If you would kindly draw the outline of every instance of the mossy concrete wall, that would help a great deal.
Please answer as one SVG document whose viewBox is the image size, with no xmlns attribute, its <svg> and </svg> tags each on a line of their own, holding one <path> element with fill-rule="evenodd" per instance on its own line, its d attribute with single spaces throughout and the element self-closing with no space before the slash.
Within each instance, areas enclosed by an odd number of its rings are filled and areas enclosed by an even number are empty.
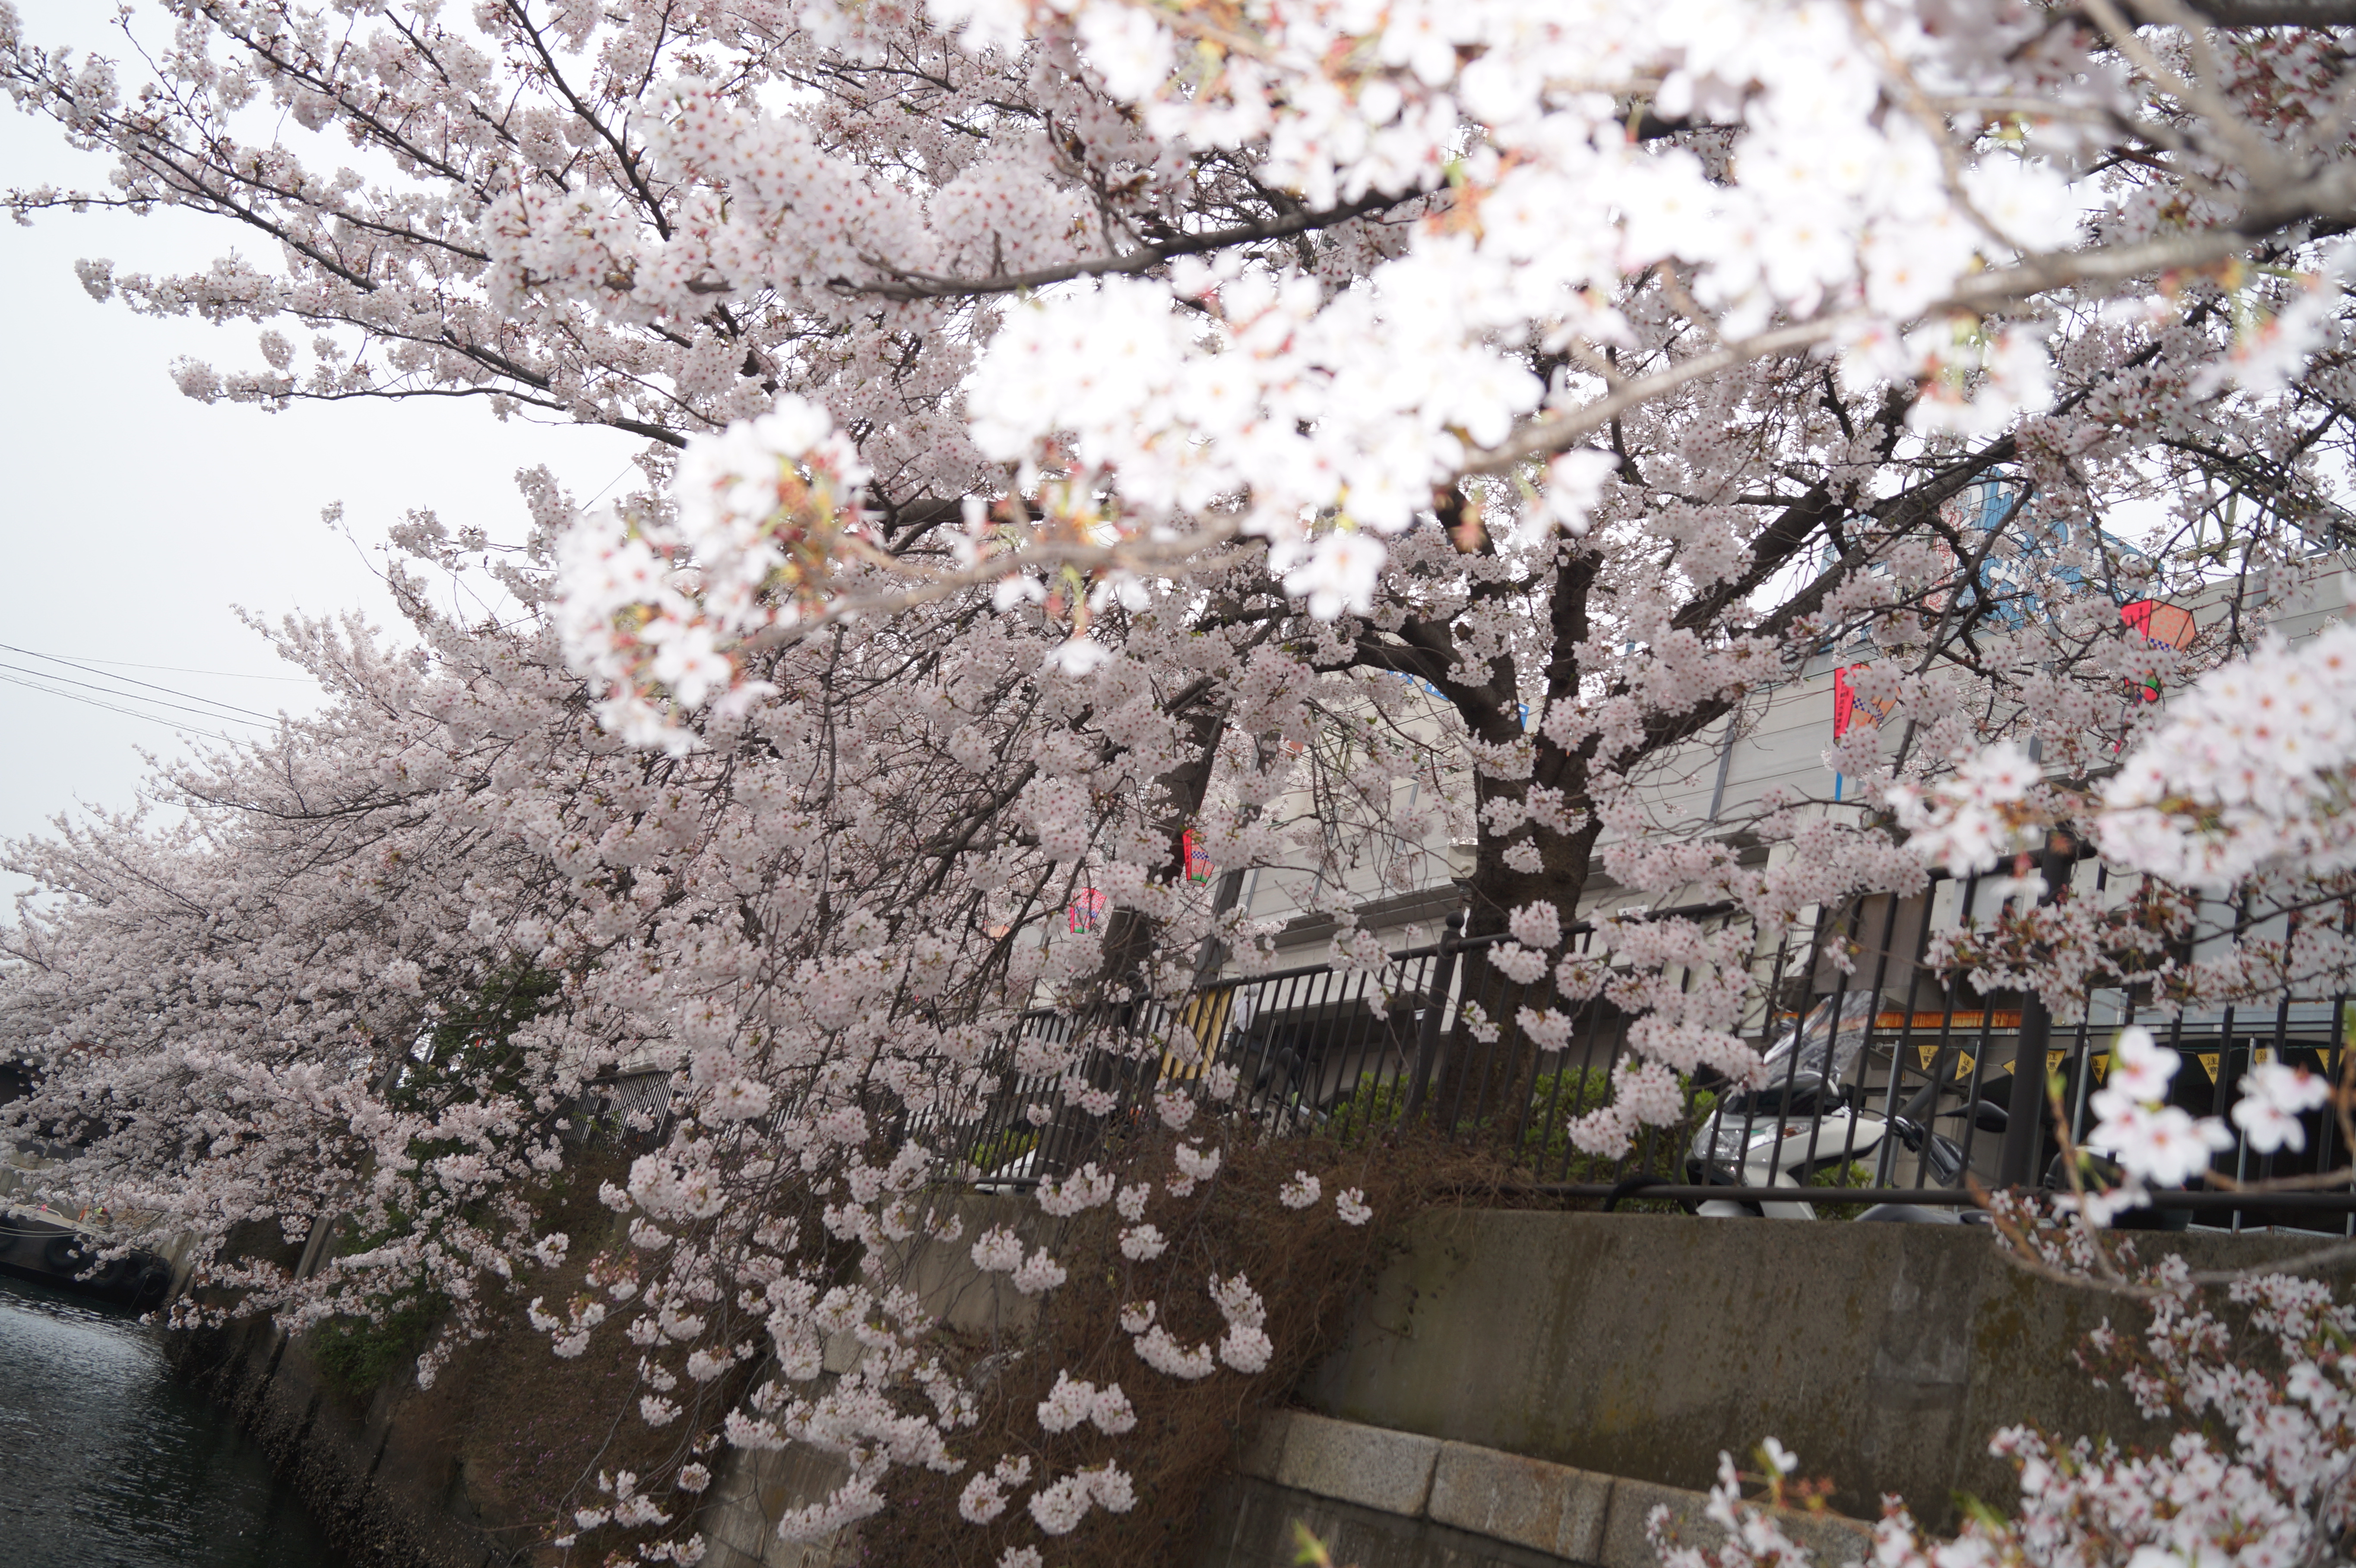
<svg viewBox="0 0 2356 1568">
<path fill-rule="evenodd" d="M 1355 1309 L 1344 1343 L 1298 1391 L 1312 1410 L 1363 1425 L 1490 1450 L 1492 1470 L 1511 1455 L 1627 1482 L 1704 1489 L 1722 1449 L 1743 1455 L 1772 1435 L 1799 1453 L 1804 1474 L 1832 1477 L 1836 1509 L 1870 1520 L 1885 1492 L 1901 1495 L 1929 1525 L 1952 1524 L 1954 1490 L 2007 1500 L 2012 1478 L 1985 1450 L 1989 1434 L 2012 1423 L 2134 1441 L 2153 1436 L 2118 1392 L 2098 1388 L 2071 1355 L 2105 1316 L 2126 1328 L 2141 1319 L 2134 1304 L 2046 1280 L 2006 1261 L 1987 1232 L 1967 1227 L 1773 1222 L 1505 1211 L 1433 1211 L 1407 1223 L 1398 1253 Z M 235 1405 L 359 1561 L 391 1568 L 462 1568 L 531 1559 L 556 1496 L 534 1477 L 578 1475 L 565 1450 L 586 1410 L 626 1403 L 629 1360 L 554 1362 L 541 1337 L 519 1333 L 464 1351 L 429 1394 L 403 1372 L 359 1400 L 328 1391 L 306 1356 L 264 1323 L 171 1339 L 183 1371 Z M 856 1555 L 856 1541 L 797 1548 L 774 1533 L 784 1509 L 819 1497 L 841 1473 L 822 1456 L 730 1454 L 701 1519 L 718 1568 L 800 1568 Z M 1038 1305 L 970 1265 L 969 1239 L 995 1222 L 1032 1232 L 1042 1219 L 1027 1200 L 967 1199 L 964 1242 L 911 1250 L 897 1275 L 961 1332 L 1018 1344 Z M 1225 1542 L 1226 1568 L 1288 1560 L 1290 1513 L 1306 1498 L 1345 1513 L 1371 1507 L 1356 1491 L 1279 1467 L 1261 1477 L 1240 1452 L 1238 1477 L 1205 1503 L 1205 1540 Z M 1461 1515 L 1427 1496 L 1418 1507 L 1348 1516 L 1397 1546 L 1398 1563 L 1528 1563 L 1527 1534 Z M 2147 1256 L 2166 1246 L 2203 1268 L 2261 1264 L 2314 1247 L 2311 1238 L 2145 1237 Z M 1347 1459 L 1333 1467 L 1370 1486 L 1376 1470 Z M 849 1342 L 829 1348 L 832 1371 L 851 1364 Z M 1586 1560 L 1563 1548 L 1538 1557 Z"/>
<path fill-rule="evenodd" d="M 266 1321 L 254 1319 L 222 1329 L 172 1334 L 166 1349 L 177 1375 L 228 1407 L 302 1499 L 330 1541 L 358 1568 L 488 1568 L 524 1559 L 520 1544 L 539 1532 L 521 1521 L 486 1517 L 480 1473 L 473 1474 L 449 1433 L 460 1406 L 449 1388 L 435 1397 L 388 1387 L 364 1405 L 334 1392 L 303 1349 Z"/>
<path fill-rule="evenodd" d="M 357 1568 L 476 1568 L 554 1561 L 560 1554 L 543 1544 L 573 1502 L 573 1485 L 601 1468 L 642 1467 L 628 1444 L 664 1445 L 635 1420 L 637 1351 L 611 1328 L 583 1357 L 563 1360 L 512 1310 L 498 1333 L 459 1349 L 431 1390 L 419 1389 L 406 1353 L 373 1390 L 346 1390 L 320 1369 L 306 1340 L 293 1340 L 260 1317 L 166 1336 L 166 1351 L 180 1376 L 231 1409 Z M 723 1448 L 694 1524 L 707 1538 L 712 1568 L 812 1568 L 848 1556 L 856 1541 L 832 1539 L 809 1546 L 779 1538 L 775 1526 L 786 1511 L 821 1499 L 847 1473 L 839 1457 L 806 1450 L 770 1454 Z M 886 1274 L 952 1329 L 1016 1342 L 1036 1321 L 1040 1302 L 970 1263 L 971 1237 L 1003 1223 L 1035 1243 L 1050 1221 L 1028 1197 L 967 1195 L 954 1200 L 964 1239 L 957 1243 L 912 1243 L 892 1258 Z M 580 1269 L 622 1223 L 595 1200 L 594 1181 L 583 1179 L 568 1223 L 576 1243 L 570 1271 L 542 1284 L 557 1300 L 580 1285 Z M 305 1244 L 288 1244 L 273 1225 L 249 1226 L 232 1237 L 228 1251 L 308 1275 L 321 1264 L 331 1229 L 321 1223 Z M 861 1353 L 854 1335 L 842 1334 L 827 1345 L 827 1371 L 845 1371 Z"/>
<path fill-rule="evenodd" d="M 2012 1496 L 2010 1469 L 1987 1455 L 1988 1435 L 2009 1424 L 2134 1441 L 2154 1437 L 2121 1391 L 2099 1387 L 2072 1356 L 2106 1316 L 2124 1327 L 2142 1320 L 2135 1303 L 2036 1275 L 2007 1260 L 1991 1232 L 1969 1226 L 1814 1223 L 1534 1211 L 1434 1211 L 1410 1222 L 1400 1253 L 1357 1310 L 1346 1343 L 1307 1381 L 1301 1402 L 1329 1415 L 1678 1488 L 1707 1488 L 1721 1450 L 1742 1457 L 1771 1435 L 1798 1454 L 1804 1475 L 1830 1477 L 1840 1512 L 1876 1518 L 1882 1494 L 1901 1495 L 1926 1523 L 1952 1524 L 1957 1490 L 1996 1500 Z M 2141 1239 L 2146 1257 L 2179 1251 L 2200 1269 L 2256 1264 L 2314 1249 L 2318 1239 L 2194 1234 Z"/>
</svg>

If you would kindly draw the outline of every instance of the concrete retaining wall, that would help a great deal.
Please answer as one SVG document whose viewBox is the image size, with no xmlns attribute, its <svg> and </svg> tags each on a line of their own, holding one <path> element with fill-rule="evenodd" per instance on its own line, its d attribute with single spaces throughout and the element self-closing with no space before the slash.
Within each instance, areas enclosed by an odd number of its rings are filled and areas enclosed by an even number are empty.
<svg viewBox="0 0 2356 1568">
<path fill-rule="evenodd" d="M 464 1462 L 446 1441 L 444 1423 L 417 1420 L 420 1404 L 452 1403 L 447 1390 L 440 1399 L 388 1387 L 363 1411 L 330 1391 L 302 1349 L 265 1320 L 251 1320 L 225 1329 L 167 1335 L 166 1350 L 177 1374 L 229 1408 L 302 1498 L 332 1543 L 359 1568 L 487 1568 L 510 1562 L 536 1530 L 501 1530 L 478 1509 Z"/>
<path fill-rule="evenodd" d="M 2072 1357 L 2101 1319 L 2135 1320 L 2133 1305 L 2036 1276 L 2003 1260 L 1989 1232 L 1967 1226 L 1799 1223 L 1652 1216 L 1462 1211 L 1430 1212 L 1411 1223 L 1403 1251 L 1359 1309 L 1344 1346 L 1312 1374 L 1301 1401 L 1321 1413 L 1367 1425 L 1478 1445 L 1571 1467 L 1685 1488 L 1707 1488 L 1721 1450 L 1743 1456 L 1772 1435 L 1799 1454 L 1804 1474 L 1834 1479 L 1833 1507 L 1854 1517 L 1879 1518 L 1881 1494 L 1901 1494 L 1926 1523 L 1950 1524 L 1956 1488 L 1996 1500 L 2012 1496 L 2010 1470 L 1986 1455 L 1991 1432 L 2021 1422 L 2069 1435 L 2152 1435 L 2119 1392 L 2097 1388 Z M 2188 1254 L 2199 1268 L 2259 1262 L 2313 1247 L 2315 1239 L 2190 1235 L 2145 1240 Z"/>
<path fill-rule="evenodd" d="M 2015 1422 L 2133 1441 L 2149 1435 L 2122 1396 L 2094 1387 L 2070 1357 L 2097 1321 L 2134 1319 L 2134 1306 L 2030 1275 L 2002 1259 L 1987 1232 L 1955 1226 L 1799 1224 L 1650 1216 L 1464 1211 L 1430 1212 L 1407 1226 L 1400 1253 L 1357 1308 L 1344 1342 L 1299 1391 L 1310 1411 L 1279 1415 L 1241 1447 L 1234 1475 L 1205 1499 L 1194 1568 L 1269 1568 L 1291 1561 L 1296 1518 L 1360 1568 L 1539 1568 L 1564 1563 L 1653 1568 L 1642 1520 L 1656 1503 L 1693 1519 L 1721 1449 L 1743 1456 L 1771 1435 L 1799 1452 L 1804 1475 L 1832 1477 L 1834 1508 L 1856 1520 L 1878 1517 L 1881 1494 L 1899 1493 L 1928 1524 L 1951 1523 L 1953 1489 L 2008 1499 L 2010 1472 L 1986 1456 L 1987 1435 Z M 455 1374 L 429 1395 L 397 1377 L 363 1408 L 325 1393 L 302 1352 L 262 1324 L 174 1339 L 186 1370 L 231 1402 L 363 1562 L 471 1568 L 506 1560 L 542 1522 L 503 1510 L 495 1476 L 466 1460 L 529 1414 Z M 774 1534 L 781 1512 L 822 1495 L 839 1473 L 821 1455 L 735 1456 L 720 1470 L 703 1522 L 716 1568 L 808 1568 L 856 1555 L 851 1542 L 798 1548 Z M 901 1277 L 961 1330 L 1019 1340 L 1038 1305 L 972 1269 L 963 1245 L 912 1255 Z M 2153 1239 L 2205 1267 L 2263 1263 L 2313 1245 L 2310 1240 L 2196 1236 Z M 1036 1208 L 1012 1199 L 972 1199 L 966 1234 L 1008 1219 L 1036 1228 Z M 506 1388 L 523 1388 L 548 1362 L 517 1351 Z M 1847 1535 L 1826 1552 L 1829 1564 L 1853 1560 Z M 829 1350 L 838 1372 L 855 1352 L 848 1341 Z"/>
<path fill-rule="evenodd" d="M 825 1568 L 849 1556 L 851 1544 L 838 1534 L 814 1543 L 789 1542 L 776 1534 L 776 1523 L 787 1511 L 819 1500 L 841 1484 L 849 1470 L 839 1458 L 810 1450 L 762 1453 L 730 1449 L 730 1456 L 714 1479 L 701 1522 L 707 1545 L 705 1568 Z"/>
<path fill-rule="evenodd" d="M 824 1568 L 856 1555 L 855 1530 L 808 1544 L 785 1541 L 776 1534 L 776 1523 L 787 1511 L 819 1501 L 842 1483 L 849 1470 L 837 1457 L 806 1449 L 770 1453 L 731 1450 L 714 1480 L 702 1524 L 708 1546 L 705 1568 Z M 996 1225 L 1009 1226 L 1029 1244 L 1036 1245 L 1055 1223 L 1027 1196 L 970 1194 L 952 1205 L 962 1223 L 959 1242 L 944 1245 L 923 1241 L 908 1244 L 895 1256 L 889 1273 L 951 1331 L 1017 1343 L 1037 1322 L 1040 1298 L 1021 1295 L 1006 1274 L 982 1273 L 970 1261 L 971 1239 Z M 830 1339 L 825 1348 L 825 1371 L 834 1375 L 848 1371 L 862 1353 L 854 1336 L 845 1332 Z"/>
<path fill-rule="evenodd" d="M 519 1441 L 566 1414 L 603 1422 L 626 1404 L 626 1385 L 609 1389 L 595 1407 L 554 1405 L 545 1382 L 577 1373 L 589 1363 L 554 1361 L 543 1336 L 517 1323 L 495 1339 L 461 1349 L 433 1391 L 420 1390 L 406 1360 L 365 1400 L 332 1389 L 305 1350 L 264 1320 L 242 1320 L 226 1328 L 166 1335 L 166 1350 L 178 1374 L 229 1407 L 302 1495 L 330 1538 L 364 1568 L 479 1568 L 531 1559 L 550 1518 L 508 1494 L 501 1474 Z M 780 1539 L 775 1524 L 788 1510 L 822 1499 L 846 1474 L 839 1457 L 805 1449 L 769 1454 L 726 1449 L 696 1523 L 707 1539 L 709 1568 L 817 1568 L 848 1556 L 853 1542 L 830 1539 L 809 1546 Z M 895 1277 L 953 1329 L 1016 1339 L 1036 1321 L 1039 1300 L 1018 1294 L 1004 1275 L 983 1275 L 970 1264 L 969 1240 L 953 1246 L 915 1245 L 895 1261 Z M 994 1224 L 1010 1224 L 1033 1243 L 1051 1221 L 1023 1198 L 974 1196 L 956 1200 L 968 1239 Z M 232 1249 L 309 1275 L 319 1264 L 331 1232 L 323 1221 L 302 1247 L 289 1246 L 267 1226 L 240 1235 Z M 862 1351 L 847 1333 L 828 1343 L 827 1371 L 845 1371 Z"/>
<path fill-rule="evenodd" d="M 1281 1412 L 1263 1423 L 1230 1478 L 1209 1499 L 1194 1568 L 1278 1568 L 1297 1562 L 1296 1524 L 1319 1536 L 1336 1561 L 1365 1568 L 1557 1568 L 1568 1563 L 1597 1568 L 1658 1568 L 1645 1526 L 1655 1509 L 1667 1509 L 1673 1531 L 1693 1542 L 1715 1544 L 1721 1533 L 1701 1517 L 1708 1499 L 1701 1493 L 1568 1467 L 1473 1445 L 1347 1423 L 1301 1412 Z M 1870 1529 L 1854 1520 L 1782 1512 L 1785 1531 L 1832 1566 L 1859 1562 L 1869 1554 Z"/>
</svg>

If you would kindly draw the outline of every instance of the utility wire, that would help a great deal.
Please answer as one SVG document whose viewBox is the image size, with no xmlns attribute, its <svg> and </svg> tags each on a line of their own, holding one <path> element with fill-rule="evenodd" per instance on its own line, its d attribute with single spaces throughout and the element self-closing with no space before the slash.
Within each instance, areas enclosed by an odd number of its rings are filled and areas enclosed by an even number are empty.
<svg viewBox="0 0 2356 1568">
<path fill-rule="evenodd" d="M 43 684 L 37 680 L 0 673 L 0 681 L 5 683 L 100 709 L 163 724 L 231 743 L 238 743 L 239 738 L 214 731 L 185 726 L 179 720 L 141 709 L 107 702 Z"/>
<path fill-rule="evenodd" d="M 236 737 L 211 731 L 185 726 L 171 719 L 61 690 L 15 676 L 0 674 L 0 682 L 125 715 L 171 726 L 185 732 L 197 734 L 230 744 L 247 743 Z"/>
<path fill-rule="evenodd" d="M 11 671 L 17 675 L 98 692 L 105 696 L 190 713 L 217 722 L 224 721 L 251 724 L 263 721 L 257 718 L 236 717 L 252 710 L 232 709 L 228 712 L 216 712 L 204 708 L 193 707 L 58 676 L 46 671 L 31 669 L 0 661 L 0 670 Z M 273 719 L 267 721 L 273 726 L 277 720 Z M 226 704 L 214 704 L 226 709 Z"/>
<path fill-rule="evenodd" d="M 71 660 L 0 643 L 0 649 L 78 669 L 84 673 L 101 676 L 104 679 L 137 686 L 250 717 L 275 726 L 278 717 L 215 699 L 131 677 L 114 676 L 102 669 L 93 668 Z M 90 684 L 38 671 L 20 670 L 20 673 L 37 675 L 44 678 L 62 681 L 69 685 L 86 686 Z M 129 693 L 111 693 L 138 700 L 154 700 L 139 699 Z M 107 688 L 91 686 L 91 689 L 105 691 Z M 21 667 L 0 665 L 0 667 L 17 668 Z"/>
<path fill-rule="evenodd" d="M 313 677 L 305 676 L 281 676 L 222 671 L 82 656 L 80 663 L 87 665 L 129 667 L 244 679 L 311 684 Z M 41 657 L 53 657 L 57 656 L 33 655 Z"/>
<path fill-rule="evenodd" d="M 635 460 L 626 465 L 596 493 L 586 500 L 578 504 L 578 509 L 584 511 L 608 492 L 637 465 Z"/>
</svg>

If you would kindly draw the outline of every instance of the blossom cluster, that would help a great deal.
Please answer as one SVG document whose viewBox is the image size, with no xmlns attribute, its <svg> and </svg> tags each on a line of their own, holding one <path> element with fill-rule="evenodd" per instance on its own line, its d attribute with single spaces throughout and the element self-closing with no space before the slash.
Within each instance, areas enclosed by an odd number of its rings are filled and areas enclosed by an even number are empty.
<svg viewBox="0 0 2356 1568">
<path fill-rule="evenodd" d="M 2346 61 L 2329 35 L 2286 27 L 2208 60 L 2017 1 L 1277 0 L 1239 9 L 987 0 L 776 11 L 441 5 L 181 7 L 144 63 L 71 58 L 0 7 L 0 85 L 120 171 L 112 192 L 12 192 L 18 215 L 94 202 L 236 216 L 287 243 L 181 277 L 86 264 L 94 296 L 261 329 L 253 371 L 178 370 L 192 396 L 254 402 L 456 395 L 651 443 L 620 501 L 585 508 L 544 473 L 522 475 L 529 542 L 408 518 L 392 581 L 414 645 L 326 621 L 273 633 L 333 699 L 270 741 L 174 764 L 155 791 L 186 819 L 100 822 L 6 851 L 40 889 L 6 933 L 0 1046 L 41 1081 L 5 1125 L 81 1146 L 57 1192 L 189 1233 L 201 1275 L 297 1329 L 431 1290 L 457 1305 L 423 1378 L 513 1290 L 561 1355 L 626 1339 L 641 1417 L 695 1443 L 842 1456 L 847 1479 L 786 1523 L 816 1537 L 884 1509 L 899 1469 L 956 1470 L 976 1413 L 894 1263 L 937 1245 L 1036 1296 L 1068 1279 L 1054 1239 L 1007 1221 L 966 1237 L 940 1184 L 1038 1185 L 1047 1221 L 1113 1203 L 1126 1265 L 1173 1256 L 1179 1203 L 1221 1180 L 1224 1128 L 1264 1096 L 1185 1029 L 1130 1054 L 1179 1068 L 1145 1109 L 1169 1170 L 1039 1164 L 1122 1104 L 1085 1069 L 1101 1042 L 1023 1023 L 1180 1007 L 1209 954 L 1265 969 L 1277 931 L 1241 892 L 1254 871 L 1297 877 L 1337 928 L 1333 960 L 1379 976 L 1389 961 L 1352 912 L 1469 847 L 1471 936 L 1518 997 L 1462 1015 L 1476 1040 L 1531 1055 L 1566 1046 L 1587 1003 L 1631 1019 L 1611 1102 L 1573 1135 L 1598 1154 L 1679 1116 L 1693 1073 L 1755 1083 L 1756 935 L 1925 891 L 1924 863 L 1990 869 L 2066 805 L 2038 772 L 2111 779 L 2093 837 L 2121 864 L 2175 880 L 2115 910 L 2058 897 L 1968 934 L 1987 973 L 2075 997 L 2132 955 L 2179 997 L 2356 975 L 2356 944 L 2325 914 L 2347 890 L 2347 636 L 2239 655 L 2345 494 L 2346 311 L 2319 231 L 2344 224 Z M 1673 780 L 1707 778 L 1833 659 L 1867 710 L 1810 768 L 1681 814 Z M 1256 1293 L 1220 1279 L 1221 1334 L 1199 1341 L 1135 1303 L 1121 1326 L 1149 1369 L 1188 1381 L 1277 1364 Z M 1130 1495 L 1117 1467 L 967 1480 L 963 1511 L 1065 1532 Z M 2102 1147 L 2145 1182 L 2182 1171 L 2214 1133 L 2173 1120 L 2126 1043 Z M 549 1231 L 546 1195 L 587 1136 L 637 1140 L 610 1249 Z M 220 1251 L 250 1221 L 301 1236 L 341 1218 L 384 1242 L 301 1279 Z M 567 1502 L 656 1553 L 691 1550 L 650 1477 Z M 2253 1073 L 2233 1117 L 2254 1142 L 2294 1143 L 2320 1088 L 2289 1070 Z M 2184 650 L 2126 635 L 2124 593 L 2214 604 Z M 2286 931 L 2210 944 L 2168 912 L 2222 891 Z M 1632 912 L 1582 923 L 1603 878 L 1655 910 L 1724 904 L 1751 929 Z M 444 571 L 507 593 L 513 618 L 462 624 L 427 589 Z M 984 1157 L 937 1135 L 1005 1106 L 1010 1152 Z M 2131 549 L 2103 520 L 2157 500 L 2159 533 Z M 318 139 L 250 142 L 245 125 L 292 122 Z M 1296 1176 L 1279 1200 L 1309 1211 L 1327 1183 Z M 1364 1191 L 1340 1189 L 1335 1221 L 1369 1222 Z M 2163 708 L 2122 695 L 2200 677 Z"/>
<path fill-rule="evenodd" d="M 2096 822 L 2104 852 L 2123 863 L 2185 885 L 2221 893 L 2264 869 L 2285 865 L 2316 877 L 2356 868 L 2356 627 L 2340 623 L 2297 645 L 2275 641 L 2207 675 L 2169 703 L 2165 723 L 2144 739 L 2104 788 Z"/>
<path fill-rule="evenodd" d="M 1942 864 L 1957 876 L 1989 870 L 2004 858 L 2036 844 L 2033 821 L 2022 808 L 2040 779 L 2040 771 L 2019 744 L 2005 741 L 1971 755 L 1934 785 L 1892 784 L 1888 792 L 1888 799 L 1900 826 L 1908 831 L 1912 847 L 1927 859 Z"/>
<path fill-rule="evenodd" d="M 2114 1041 L 2103 1086 L 2087 1102 L 2095 1120 L 2085 1147 L 2115 1161 L 2124 1177 L 2118 1185 L 2079 1193 L 2072 1202 L 2097 1223 L 2107 1223 L 2117 1212 L 2149 1202 L 2149 1186 L 2179 1187 L 2206 1173 L 2214 1153 L 2234 1147 L 2235 1136 L 2221 1117 L 2199 1117 L 2168 1102 L 2169 1084 L 2181 1066 L 2178 1052 L 2160 1047 L 2148 1029 L 2130 1025 Z M 2305 1148 L 2306 1133 L 2299 1117 L 2324 1105 L 2333 1093 L 2328 1081 L 2304 1068 L 2276 1061 L 2252 1063 L 2238 1078 L 2239 1091 L 2230 1116 L 2254 1152 Z"/>
<path fill-rule="evenodd" d="M 585 515 L 565 536 L 557 562 L 567 585 L 557 619 L 568 659 L 600 689 L 596 709 L 603 723 L 633 742 L 683 752 L 694 742 L 680 718 L 710 706 L 712 720 L 725 722 L 776 688 L 743 676 L 735 645 L 757 632 L 824 610 L 833 594 L 839 558 L 862 532 L 858 494 L 869 477 L 856 451 L 817 407 L 789 397 L 762 417 L 690 439 L 680 455 L 669 514 L 629 515 L 612 507 Z"/>
</svg>

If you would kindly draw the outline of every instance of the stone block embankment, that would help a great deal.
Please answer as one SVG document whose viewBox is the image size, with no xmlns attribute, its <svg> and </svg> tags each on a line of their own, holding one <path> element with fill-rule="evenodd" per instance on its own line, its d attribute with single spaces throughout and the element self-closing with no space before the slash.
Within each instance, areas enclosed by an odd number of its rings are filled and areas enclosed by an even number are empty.
<svg viewBox="0 0 2356 1568">
<path fill-rule="evenodd" d="M 1282 1568 L 1298 1561 L 1296 1524 L 1316 1534 L 1336 1562 L 1374 1568 L 1658 1568 L 1646 1524 L 1656 1509 L 1666 1509 L 1671 1530 L 1690 1542 L 1715 1542 L 1719 1532 L 1701 1516 L 1708 1499 L 1699 1492 L 1547 1463 L 1488 1448 L 1290 1411 L 1274 1413 L 1258 1426 L 1236 1468 L 1207 1501 L 1194 1568 Z M 1784 1530 L 1829 1565 L 1858 1562 L 1869 1555 L 1870 1531 L 1854 1519 L 1778 1510 Z"/>
</svg>

